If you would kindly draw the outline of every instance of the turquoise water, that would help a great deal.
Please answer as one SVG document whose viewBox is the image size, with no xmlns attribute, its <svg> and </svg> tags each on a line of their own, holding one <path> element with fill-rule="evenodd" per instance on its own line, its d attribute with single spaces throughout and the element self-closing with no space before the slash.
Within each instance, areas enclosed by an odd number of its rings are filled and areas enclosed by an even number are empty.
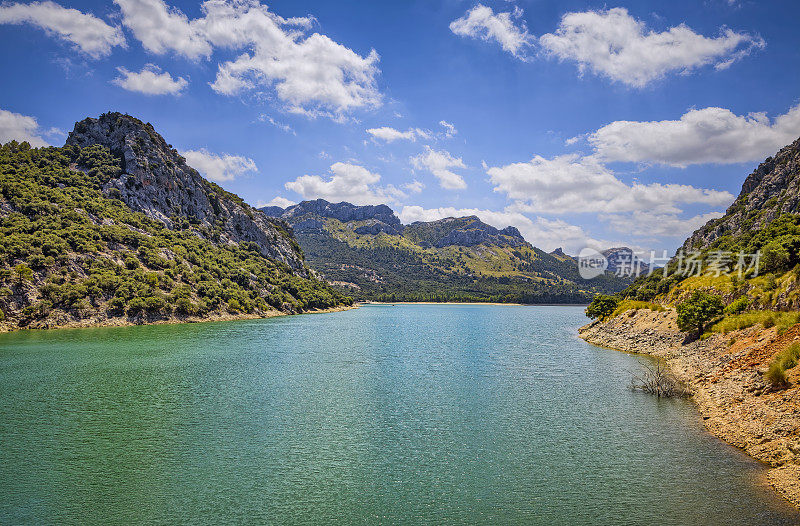
<svg viewBox="0 0 800 526">
<path fill-rule="evenodd" d="M 690 401 L 659 400 L 627 389 L 632 372 L 641 366 L 637 357 L 588 345 L 575 336 L 584 319 L 581 308 L 551 307 L 410 305 L 370 306 L 339 313 L 226 323 L 14 333 L 0 336 L 0 524 L 346 523 L 623 524 L 797 524 L 799 515 L 762 483 L 764 467 L 705 432 Z"/>
</svg>

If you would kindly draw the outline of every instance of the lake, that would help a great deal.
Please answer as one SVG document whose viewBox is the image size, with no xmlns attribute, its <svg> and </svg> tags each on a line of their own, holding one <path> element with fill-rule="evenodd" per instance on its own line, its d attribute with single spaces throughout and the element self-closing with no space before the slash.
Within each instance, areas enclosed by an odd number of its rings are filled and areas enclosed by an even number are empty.
<svg viewBox="0 0 800 526">
<path fill-rule="evenodd" d="M 582 308 L 469 305 L 372 305 L 344 312 L 235 322 L 27 332 L 0 335 L 0 524 L 356 523 L 519 524 L 796 524 L 800 515 L 764 483 L 765 467 L 707 433 L 690 400 L 662 400 L 627 389 L 643 358 L 592 346 L 577 338 L 576 329 L 585 322 Z"/>
</svg>

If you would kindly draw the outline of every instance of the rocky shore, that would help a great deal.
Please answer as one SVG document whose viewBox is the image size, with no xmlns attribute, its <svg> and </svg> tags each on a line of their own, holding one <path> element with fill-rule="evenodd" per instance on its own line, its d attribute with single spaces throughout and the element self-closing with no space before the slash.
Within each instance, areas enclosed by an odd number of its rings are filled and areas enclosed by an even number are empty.
<svg viewBox="0 0 800 526">
<path fill-rule="evenodd" d="M 36 321 L 27 326 L 21 328 L 17 324 L 0 322 L 0 333 L 22 330 L 61 329 L 74 328 L 109 327 L 122 327 L 142 325 L 152 325 L 230 321 L 256 319 L 262 319 L 290 315 L 327 313 L 338 312 L 358 308 L 358 304 L 351 306 L 341 306 L 323 309 L 314 309 L 295 314 L 274 310 L 258 313 L 211 313 L 205 316 L 182 316 L 174 315 L 150 318 L 144 316 L 132 317 L 109 317 L 103 315 L 80 319 L 68 316 L 51 318 Z"/>
<path fill-rule="evenodd" d="M 644 354 L 665 360 L 675 374 L 691 391 L 708 430 L 725 441 L 744 450 L 751 456 L 770 465 L 769 482 L 789 501 L 800 509 L 800 371 L 792 369 L 787 372 L 790 383 L 789 389 L 774 391 L 762 377 L 774 355 L 796 340 L 800 340 L 800 325 L 796 325 L 781 335 L 773 328 L 765 329 L 759 325 L 727 334 L 715 334 L 707 339 L 684 344 L 685 334 L 677 330 L 676 313 L 671 310 L 660 312 L 640 309 L 626 312 L 606 322 L 596 321 L 579 329 L 579 336 L 590 343 L 618 350 Z"/>
</svg>

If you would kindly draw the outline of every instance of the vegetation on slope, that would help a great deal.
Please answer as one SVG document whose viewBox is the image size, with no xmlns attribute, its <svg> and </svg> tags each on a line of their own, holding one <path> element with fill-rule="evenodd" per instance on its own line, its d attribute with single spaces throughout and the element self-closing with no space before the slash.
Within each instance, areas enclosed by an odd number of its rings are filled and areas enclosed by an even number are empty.
<svg viewBox="0 0 800 526">
<path fill-rule="evenodd" d="M 352 302 L 340 292 L 315 279 L 298 276 L 288 266 L 262 256 L 254 242 L 215 244 L 215 227 L 206 228 L 201 239 L 186 217 L 172 217 L 173 229 L 130 209 L 119 199 L 103 196 L 102 187 L 121 173 L 121 161 L 103 146 L 30 149 L 30 145 L 13 141 L 0 147 L 0 308 L 7 323 L 23 326 L 48 326 L 76 320 L 120 317 L 138 320 L 166 318 L 173 316 L 205 316 L 216 312 L 264 314 L 275 309 L 290 312 L 329 307 Z"/>
<path fill-rule="evenodd" d="M 354 231 L 363 225 L 359 222 L 342 222 L 335 219 L 325 218 L 322 230 L 294 231 L 307 257 L 308 264 L 322 273 L 328 279 L 347 287 L 348 293 L 360 300 L 395 301 L 478 301 L 516 303 L 588 303 L 597 291 L 619 292 L 627 283 L 609 275 L 590 280 L 581 279 L 574 261 L 562 261 L 524 242 L 516 246 L 483 244 L 468 246 L 451 245 L 439 247 L 432 246 L 430 239 L 440 239 L 444 234 L 437 232 L 438 237 L 426 233 L 424 245 L 419 244 L 424 229 L 418 224 L 411 231 L 414 235 L 359 234 Z"/>
</svg>

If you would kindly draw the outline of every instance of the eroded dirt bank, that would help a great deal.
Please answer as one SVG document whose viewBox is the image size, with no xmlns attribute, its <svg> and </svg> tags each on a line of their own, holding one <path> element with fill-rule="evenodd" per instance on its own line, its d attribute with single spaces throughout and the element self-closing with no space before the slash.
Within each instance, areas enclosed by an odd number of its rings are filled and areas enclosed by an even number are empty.
<svg viewBox="0 0 800 526">
<path fill-rule="evenodd" d="M 578 333 L 587 342 L 614 349 L 645 354 L 664 359 L 681 381 L 687 384 L 709 431 L 729 443 L 745 450 L 749 455 L 772 466 L 768 474 L 770 483 L 786 498 L 800 509 L 800 372 L 797 367 L 786 372 L 791 383 L 787 390 L 773 391 L 762 377 L 774 355 L 796 340 L 800 340 L 800 325 L 795 325 L 779 336 L 776 328 L 765 329 L 759 325 L 724 335 L 716 334 L 707 339 L 683 345 L 685 334 L 678 331 L 675 311 L 658 312 L 641 309 L 627 312 L 606 322 L 594 322 L 581 328 Z"/>
</svg>

